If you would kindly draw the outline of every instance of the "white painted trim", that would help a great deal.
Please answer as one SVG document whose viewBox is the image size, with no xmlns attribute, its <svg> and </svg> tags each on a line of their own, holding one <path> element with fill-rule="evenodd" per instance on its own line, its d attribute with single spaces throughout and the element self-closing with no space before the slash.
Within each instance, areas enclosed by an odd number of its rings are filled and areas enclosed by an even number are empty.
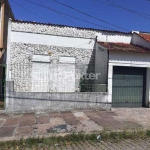
<svg viewBox="0 0 150 150">
<path fill-rule="evenodd" d="M 8 30 L 7 43 L 7 52 L 6 56 L 7 54 L 6 61 L 7 66 L 6 75 L 6 82 L 8 79 L 8 82 L 11 78 L 10 65 L 10 56 L 11 42 L 11 24 L 12 22 L 10 18 L 9 17 L 8 24 Z"/>
<path fill-rule="evenodd" d="M 12 31 L 11 34 L 11 42 L 22 43 L 34 44 L 49 45 L 49 46 L 51 45 L 63 47 L 71 47 L 78 48 L 89 49 L 93 49 L 95 42 L 95 40 L 93 39 L 86 39 L 80 38 L 66 37 L 60 36 L 48 35 L 42 34 L 30 33 L 20 32 L 16 32 Z"/>
<path fill-rule="evenodd" d="M 113 65 L 109 64 L 108 69 L 108 102 L 111 103 L 112 103 L 112 85 L 113 71 Z"/>
<path fill-rule="evenodd" d="M 13 32 L 18 32 L 25 33 L 34 34 L 45 35 L 58 36 L 68 37 L 73 38 L 77 38 L 88 39 L 95 40 L 96 36 L 95 38 L 90 37 L 92 38 L 88 37 L 90 38 L 84 37 L 80 37 L 67 35 L 60 35 L 54 34 L 42 33 L 38 33 L 26 31 L 23 31 L 11 30 Z"/>
<path fill-rule="evenodd" d="M 140 64 L 136 63 L 138 64 L 134 63 L 125 63 L 117 62 L 119 63 L 115 62 L 111 62 L 111 61 L 108 63 L 114 66 L 123 66 L 136 67 L 142 67 L 149 68 L 150 66 L 150 64 Z"/>
<path fill-rule="evenodd" d="M 76 61 L 74 57 L 61 57 L 63 56 L 59 57 L 59 63 L 66 63 L 69 64 L 67 63 L 75 64 Z"/>
</svg>

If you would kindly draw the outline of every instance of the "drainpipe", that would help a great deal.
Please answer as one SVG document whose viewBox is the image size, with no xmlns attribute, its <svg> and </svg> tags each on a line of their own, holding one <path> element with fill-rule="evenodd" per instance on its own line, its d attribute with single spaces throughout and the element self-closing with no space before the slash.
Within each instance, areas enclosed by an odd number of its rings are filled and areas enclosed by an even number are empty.
<svg viewBox="0 0 150 150">
<path fill-rule="evenodd" d="M 5 14 L 5 4 L 4 0 L 2 0 L 0 1 L 1 5 L 1 20 L 0 33 L 0 59 L 2 57 L 5 50 L 4 47 L 4 28 L 5 16 L 4 18 Z"/>
<path fill-rule="evenodd" d="M 3 50 L 4 48 L 4 28 L 5 16 L 4 18 L 5 14 L 5 4 L 4 0 L 1 0 L 1 28 L 0 41 L 0 49 Z"/>
</svg>

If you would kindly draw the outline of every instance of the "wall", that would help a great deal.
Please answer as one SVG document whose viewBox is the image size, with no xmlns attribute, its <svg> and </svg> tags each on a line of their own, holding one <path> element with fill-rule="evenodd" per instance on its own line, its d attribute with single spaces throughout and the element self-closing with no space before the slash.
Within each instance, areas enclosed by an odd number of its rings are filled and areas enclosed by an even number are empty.
<svg viewBox="0 0 150 150">
<path fill-rule="evenodd" d="M 98 74 L 98 79 L 95 80 L 94 91 L 105 91 L 106 93 L 106 88 L 108 73 L 108 53 L 107 49 L 104 48 L 98 44 L 96 44 L 96 48 L 95 61 L 95 72 L 97 76 Z"/>
<path fill-rule="evenodd" d="M 9 74 L 8 76 L 15 81 L 15 90 L 17 91 L 24 92 L 31 91 L 30 86 L 31 82 L 32 64 L 32 56 L 36 54 L 44 55 L 48 55 L 49 51 L 50 52 L 52 53 L 51 58 L 51 63 L 48 65 L 53 65 L 55 66 L 58 62 L 60 57 L 63 56 L 73 57 L 76 58 L 76 74 L 85 74 L 88 68 L 91 67 L 91 68 L 95 66 L 93 64 L 90 66 L 89 66 L 91 58 L 93 51 L 93 49 L 74 48 L 70 47 L 65 47 L 51 46 L 34 44 L 16 43 L 11 43 L 11 47 L 10 56 L 11 64 L 7 64 L 10 68 Z M 79 87 L 79 80 L 76 80 L 76 88 Z"/>
<path fill-rule="evenodd" d="M 139 66 L 144 67 L 150 67 L 150 54 L 135 53 L 123 52 L 109 52 L 109 63 L 113 64 L 114 65 L 118 64 L 116 65 L 127 66 L 125 65 L 130 66 L 136 66 L 141 67 Z"/>
<path fill-rule="evenodd" d="M 12 24 L 12 31 L 16 31 L 30 33 L 35 33 L 52 35 L 61 36 L 75 37 L 86 38 L 94 38 L 96 37 L 95 32 L 95 31 L 88 30 L 84 29 L 79 29 L 71 27 L 53 25 L 41 24 L 33 23 L 21 22 L 17 22 L 13 21 Z"/>
<path fill-rule="evenodd" d="M 99 109 L 106 110 L 110 110 L 111 106 L 111 105 L 107 100 L 107 93 L 77 93 L 79 92 L 73 93 L 39 93 L 31 92 L 33 93 L 28 92 L 28 93 L 23 92 L 23 93 L 14 92 L 13 89 L 13 81 L 8 81 L 6 84 L 6 112 L 23 112 L 28 111 L 26 112 L 33 111 L 47 111 L 45 110 L 54 111 L 65 111 L 81 109 L 96 109 L 101 110 Z"/>
<path fill-rule="evenodd" d="M 106 84 L 107 82 L 107 73 L 108 67 L 107 69 L 108 61 L 108 53 L 107 49 L 104 48 L 98 44 L 96 44 L 96 48 L 95 63 L 95 73 L 100 73 L 100 75 L 98 79 L 98 80 L 95 81 L 96 84 Z"/>
<path fill-rule="evenodd" d="M 132 34 L 122 34 L 114 33 L 102 32 L 98 32 L 96 33 L 97 39 L 98 41 L 103 42 L 111 42 L 114 43 L 112 42 L 126 43 L 128 44 L 131 43 Z"/>
<path fill-rule="evenodd" d="M 133 33 L 132 40 L 131 39 L 132 44 L 144 47 L 150 49 L 150 43 L 141 37 L 136 33 Z"/>
</svg>

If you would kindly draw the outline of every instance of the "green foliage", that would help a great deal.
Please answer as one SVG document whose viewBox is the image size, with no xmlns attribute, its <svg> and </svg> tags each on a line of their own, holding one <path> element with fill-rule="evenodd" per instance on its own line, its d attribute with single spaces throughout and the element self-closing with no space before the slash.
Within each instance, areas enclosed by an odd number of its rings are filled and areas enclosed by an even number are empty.
<svg viewBox="0 0 150 150">
<path fill-rule="evenodd" d="M 133 131 L 125 130 L 121 132 L 113 131 L 107 131 L 105 130 L 99 133 L 85 134 L 83 132 L 79 133 L 74 133 L 69 135 L 61 136 L 56 136 L 54 135 L 48 138 L 30 138 L 26 139 L 26 140 L 22 138 L 19 140 L 18 141 L 14 140 L 15 141 L 0 142 L 0 148 L 3 149 L 17 149 L 19 150 L 28 148 L 29 149 L 36 149 L 49 147 L 53 146 L 54 148 L 57 144 L 61 150 L 62 148 L 62 146 L 66 146 L 69 142 L 70 145 L 75 144 L 73 145 L 77 145 L 77 143 L 84 143 L 88 142 L 90 143 L 94 143 L 102 141 L 108 141 L 117 142 L 124 139 L 131 139 L 146 138 L 150 137 L 150 130 L 139 130 Z M 101 135 L 101 139 L 99 140 L 97 140 L 97 136 L 100 135 Z"/>
</svg>

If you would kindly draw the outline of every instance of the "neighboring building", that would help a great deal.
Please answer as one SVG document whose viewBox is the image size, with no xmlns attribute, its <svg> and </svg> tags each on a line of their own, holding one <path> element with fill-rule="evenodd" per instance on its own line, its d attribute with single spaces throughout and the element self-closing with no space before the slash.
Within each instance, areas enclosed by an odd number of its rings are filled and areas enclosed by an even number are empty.
<svg viewBox="0 0 150 150">
<path fill-rule="evenodd" d="M 109 54 L 108 65 L 108 101 L 111 102 L 113 107 L 149 107 L 150 97 L 150 66 L 150 49 L 141 47 L 142 46 L 137 46 L 131 43 L 103 43 L 99 42 L 99 46 L 100 45 L 103 47 L 108 50 Z"/>
<path fill-rule="evenodd" d="M 6 57 L 7 49 L 8 27 L 8 22 L 9 18 L 10 18 L 14 19 L 14 15 L 13 14 L 10 6 L 8 0 L 0 0 L 0 108 L 3 107 L 4 103 L 4 99 L 5 79 L 5 71 Z"/>
</svg>

